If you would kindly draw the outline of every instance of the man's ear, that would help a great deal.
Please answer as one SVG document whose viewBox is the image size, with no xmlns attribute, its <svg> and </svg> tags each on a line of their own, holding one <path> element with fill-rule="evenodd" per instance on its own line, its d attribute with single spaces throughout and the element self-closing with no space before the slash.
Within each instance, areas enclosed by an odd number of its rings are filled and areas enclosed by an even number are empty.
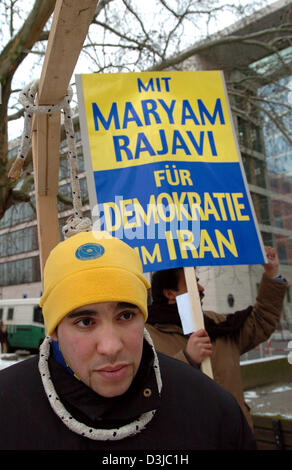
<svg viewBox="0 0 292 470">
<path fill-rule="evenodd" d="M 163 295 L 168 299 L 168 303 L 176 303 L 176 295 L 175 290 L 171 289 L 164 288 L 163 291 Z"/>
</svg>

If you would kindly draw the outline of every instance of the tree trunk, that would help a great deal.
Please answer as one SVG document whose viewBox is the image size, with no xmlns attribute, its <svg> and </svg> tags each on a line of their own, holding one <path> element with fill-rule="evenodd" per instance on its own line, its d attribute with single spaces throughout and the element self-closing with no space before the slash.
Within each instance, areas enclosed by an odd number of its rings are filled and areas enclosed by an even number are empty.
<svg viewBox="0 0 292 470">
<path fill-rule="evenodd" d="M 0 55 L 0 81 L 2 88 L 2 103 L 0 106 L 0 218 L 2 218 L 5 212 L 14 202 L 13 188 L 17 182 L 9 182 L 7 176 L 10 163 L 8 160 L 8 103 L 11 92 L 11 83 L 16 70 L 33 46 L 38 40 L 44 27 L 51 15 L 55 6 L 56 0 L 36 0 L 30 13 L 19 32 L 11 39 L 3 50 Z M 21 200 L 21 196 L 18 192 L 17 201 Z M 23 195 L 23 200 L 28 200 L 27 195 Z"/>
</svg>

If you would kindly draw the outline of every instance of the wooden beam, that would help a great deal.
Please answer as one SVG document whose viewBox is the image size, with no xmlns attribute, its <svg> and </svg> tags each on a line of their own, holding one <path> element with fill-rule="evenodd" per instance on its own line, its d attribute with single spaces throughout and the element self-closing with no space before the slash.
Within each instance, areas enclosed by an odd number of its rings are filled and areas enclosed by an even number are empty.
<svg viewBox="0 0 292 470">
<path fill-rule="evenodd" d="M 38 105 L 45 105 L 56 104 L 64 98 L 90 24 L 94 15 L 98 0 L 83 0 L 79 3 L 75 0 L 57 0 L 40 80 L 38 94 Z M 59 241 L 59 233 L 57 203 L 59 167 L 60 121 L 60 111 L 49 115 L 39 115 L 34 118 L 32 139 L 34 171 L 35 175 L 36 206 L 37 214 L 41 272 L 50 251 Z"/>
<path fill-rule="evenodd" d="M 33 133 L 32 140 L 32 150 L 33 160 L 37 218 L 41 273 L 46 260 L 51 250 L 59 241 L 58 213 L 57 206 L 58 183 L 59 163 L 59 153 L 60 113 L 54 115 L 39 115 L 36 119 L 36 129 Z M 54 170 L 56 175 L 51 176 Z"/>
</svg>

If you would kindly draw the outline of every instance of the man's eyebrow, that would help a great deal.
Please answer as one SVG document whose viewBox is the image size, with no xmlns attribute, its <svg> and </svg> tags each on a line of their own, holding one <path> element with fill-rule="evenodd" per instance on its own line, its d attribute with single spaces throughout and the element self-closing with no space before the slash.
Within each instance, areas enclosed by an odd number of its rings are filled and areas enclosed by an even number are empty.
<svg viewBox="0 0 292 470">
<path fill-rule="evenodd" d="M 70 312 L 67 316 L 69 318 L 74 318 L 82 316 L 89 316 L 98 315 L 98 311 L 92 309 L 87 309 L 85 310 L 78 310 Z M 137 309 L 139 308 L 135 305 L 131 303 L 123 302 L 119 302 L 116 307 L 115 310 L 125 309 L 126 308 Z"/>
<path fill-rule="evenodd" d="M 124 302 L 119 302 L 116 307 L 116 309 L 130 308 L 134 309 L 138 309 L 138 308 L 135 304 Z"/>
<path fill-rule="evenodd" d="M 75 318 L 81 316 L 88 316 L 97 315 L 97 312 L 94 310 L 86 309 L 88 310 L 76 311 L 71 312 L 66 316 L 69 318 Z"/>
</svg>

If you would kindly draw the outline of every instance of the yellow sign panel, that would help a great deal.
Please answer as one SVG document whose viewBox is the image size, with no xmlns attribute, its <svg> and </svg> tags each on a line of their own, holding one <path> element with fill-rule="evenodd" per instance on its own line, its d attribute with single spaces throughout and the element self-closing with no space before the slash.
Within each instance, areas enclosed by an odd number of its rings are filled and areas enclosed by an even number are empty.
<svg viewBox="0 0 292 470">
<path fill-rule="evenodd" d="M 205 72 L 148 72 L 124 74 L 83 74 L 82 79 L 83 97 L 87 123 L 89 147 L 93 171 L 116 169 L 172 160 L 184 162 L 207 162 L 211 163 L 238 162 L 238 152 L 233 134 L 232 123 L 225 92 L 224 83 L 220 71 Z"/>
</svg>

